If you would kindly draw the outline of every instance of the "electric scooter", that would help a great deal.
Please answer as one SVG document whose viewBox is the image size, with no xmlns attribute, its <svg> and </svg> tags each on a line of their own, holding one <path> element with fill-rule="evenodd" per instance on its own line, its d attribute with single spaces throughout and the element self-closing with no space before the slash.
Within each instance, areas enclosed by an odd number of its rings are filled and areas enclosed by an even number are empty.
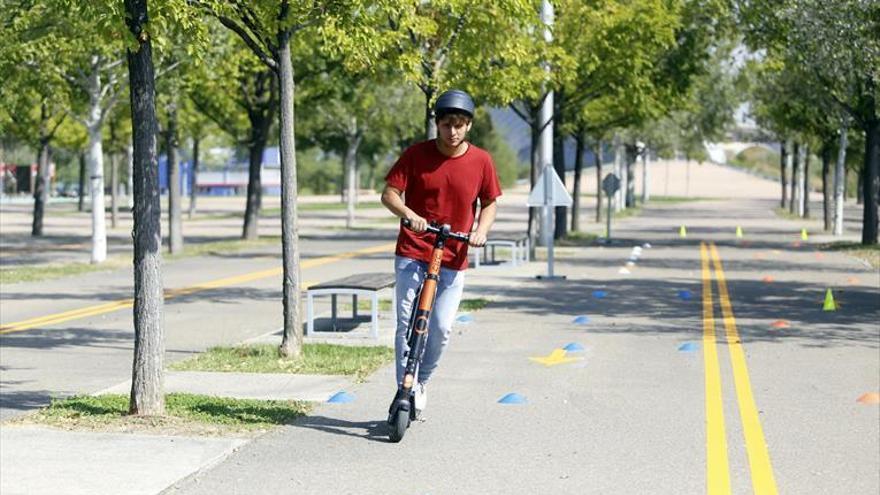
<svg viewBox="0 0 880 495">
<path fill-rule="evenodd" d="M 436 235 L 430 263 L 417 295 L 410 319 L 407 340 L 409 347 L 403 380 L 398 389 L 389 409 L 388 423 L 390 440 L 395 443 L 400 442 L 411 422 L 418 419 L 418 412 L 415 408 L 413 390 L 417 376 L 418 369 L 425 351 L 429 330 L 428 325 L 435 300 L 446 240 L 453 239 L 460 242 L 469 242 L 469 234 L 451 231 L 449 224 L 440 225 L 430 224 L 425 231 Z M 409 228 L 409 222 L 403 219 L 403 225 Z"/>
</svg>

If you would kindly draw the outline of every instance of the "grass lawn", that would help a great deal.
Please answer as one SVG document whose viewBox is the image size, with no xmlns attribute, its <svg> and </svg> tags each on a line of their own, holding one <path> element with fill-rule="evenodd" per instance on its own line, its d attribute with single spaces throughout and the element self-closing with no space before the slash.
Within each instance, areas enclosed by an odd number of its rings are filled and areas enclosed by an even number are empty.
<svg viewBox="0 0 880 495">
<path fill-rule="evenodd" d="M 310 411 L 311 406 L 308 402 L 290 401 L 268 401 L 222 398 L 180 393 L 166 394 L 166 416 L 128 416 L 129 396 L 112 394 L 97 396 L 79 396 L 51 401 L 51 405 L 34 413 L 10 420 L 8 424 L 38 424 L 62 428 L 122 432 L 147 432 L 157 434 L 209 435 L 254 434 L 273 426 L 288 423 Z"/>
<path fill-rule="evenodd" d="M 594 245 L 599 236 L 595 234 L 579 231 L 570 231 L 566 237 L 555 241 L 555 246 L 565 247 L 588 246 Z"/>
<path fill-rule="evenodd" d="M 43 265 L 34 265 L 0 269 L 0 281 L 4 284 L 55 279 L 95 272 L 109 271 L 132 266 L 132 262 L 129 256 L 110 256 L 104 263 L 94 264 L 82 262 L 71 262 Z M 213 253 L 230 253 L 252 248 L 280 244 L 280 236 L 265 236 L 253 241 L 235 239 L 201 243 L 195 243 L 185 244 L 183 254 L 171 255 L 163 252 L 163 262 L 172 261 L 189 257 L 206 255 Z"/>
<path fill-rule="evenodd" d="M 86 273 L 115 270 L 131 265 L 131 259 L 124 256 L 107 257 L 104 263 L 96 264 L 81 262 L 72 262 L 42 265 L 25 266 L 0 269 L 0 284 L 12 284 L 22 282 L 39 281 L 79 275 Z"/>
<path fill-rule="evenodd" d="M 462 299 L 459 306 L 459 311 L 463 312 L 472 311 L 477 311 L 482 309 L 488 305 L 490 301 L 484 298 L 469 298 L 467 299 Z"/>
<path fill-rule="evenodd" d="M 339 210 L 347 210 L 347 203 L 337 202 L 329 202 L 327 203 L 299 203 L 297 206 L 298 211 L 316 211 Z M 355 205 L 355 211 L 362 209 L 371 209 L 384 207 L 381 202 L 375 201 L 361 201 Z M 272 208 L 265 208 L 261 210 L 261 216 L 279 216 L 281 212 L 281 207 L 274 207 Z"/>
<path fill-rule="evenodd" d="M 350 346 L 314 343 L 305 343 L 301 357 L 297 359 L 280 358 L 275 344 L 248 345 L 229 347 L 214 347 L 189 359 L 172 364 L 169 369 L 179 371 L 208 371 L 231 372 L 316 374 L 341 375 L 354 376 L 359 382 L 381 366 L 392 361 L 394 354 L 393 349 L 382 346 Z"/>
<path fill-rule="evenodd" d="M 855 242 L 839 241 L 821 245 L 821 249 L 828 251 L 840 251 L 856 258 L 864 261 L 869 264 L 872 268 L 876 268 L 880 267 L 880 245 L 872 245 L 868 246 Z"/>
<path fill-rule="evenodd" d="M 778 207 L 773 210 L 777 216 L 788 220 L 805 220 L 795 213 L 791 213 L 788 208 L 782 208 Z"/>
</svg>

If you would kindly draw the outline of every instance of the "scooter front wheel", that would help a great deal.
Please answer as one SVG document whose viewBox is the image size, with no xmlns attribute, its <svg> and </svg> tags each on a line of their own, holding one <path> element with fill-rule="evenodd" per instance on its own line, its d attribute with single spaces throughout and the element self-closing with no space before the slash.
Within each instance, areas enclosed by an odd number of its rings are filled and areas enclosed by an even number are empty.
<svg viewBox="0 0 880 495">
<path fill-rule="evenodd" d="M 396 443 L 400 442 L 403 438 L 410 423 L 410 416 L 408 411 L 399 408 L 390 419 L 388 424 L 389 428 L 389 438 L 391 442 Z"/>
</svg>

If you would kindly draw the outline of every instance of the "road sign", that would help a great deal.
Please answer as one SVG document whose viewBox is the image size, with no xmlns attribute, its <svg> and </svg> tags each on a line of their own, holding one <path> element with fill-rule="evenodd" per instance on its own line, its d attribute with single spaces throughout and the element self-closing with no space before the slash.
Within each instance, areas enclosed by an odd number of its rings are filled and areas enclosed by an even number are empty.
<svg viewBox="0 0 880 495">
<path fill-rule="evenodd" d="M 620 180 L 614 173 L 610 173 L 605 176 L 602 182 L 602 188 L 606 195 L 613 195 L 619 189 L 620 185 Z"/>
<path fill-rule="evenodd" d="M 542 172 L 530 194 L 527 201 L 527 206 L 571 206 L 573 201 L 559 177 L 553 168 L 545 166 Z"/>
<path fill-rule="evenodd" d="M 555 276 L 553 268 L 554 262 L 553 234 L 552 229 L 555 206 L 570 206 L 573 202 L 564 185 L 551 165 L 547 163 L 543 168 L 542 172 L 527 200 L 527 205 L 531 207 L 543 207 L 543 230 L 547 249 L 548 273 L 546 277 L 538 275 L 538 278 L 549 280 L 566 277 L 562 276 Z"/>
</svg>

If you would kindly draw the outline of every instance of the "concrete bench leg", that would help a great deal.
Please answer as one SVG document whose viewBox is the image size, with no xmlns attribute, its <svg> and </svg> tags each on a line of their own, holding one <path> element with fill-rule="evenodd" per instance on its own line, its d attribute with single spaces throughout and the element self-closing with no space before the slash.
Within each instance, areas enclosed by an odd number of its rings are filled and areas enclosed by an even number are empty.
<svg viewBox="0 0 880 495">
<path fill-rule="evenodd" d="M 331 295 L 331 326 L 333 332 L 337 331 L 337 295 L 333 294 L 335 295 Z"/>
<path fill-rule="evenodd" d="M 306 336 L 311 335 L 314 331 L 314 318 L 313 295 L 307 291 L 307 315 Z"/>
</svg>

